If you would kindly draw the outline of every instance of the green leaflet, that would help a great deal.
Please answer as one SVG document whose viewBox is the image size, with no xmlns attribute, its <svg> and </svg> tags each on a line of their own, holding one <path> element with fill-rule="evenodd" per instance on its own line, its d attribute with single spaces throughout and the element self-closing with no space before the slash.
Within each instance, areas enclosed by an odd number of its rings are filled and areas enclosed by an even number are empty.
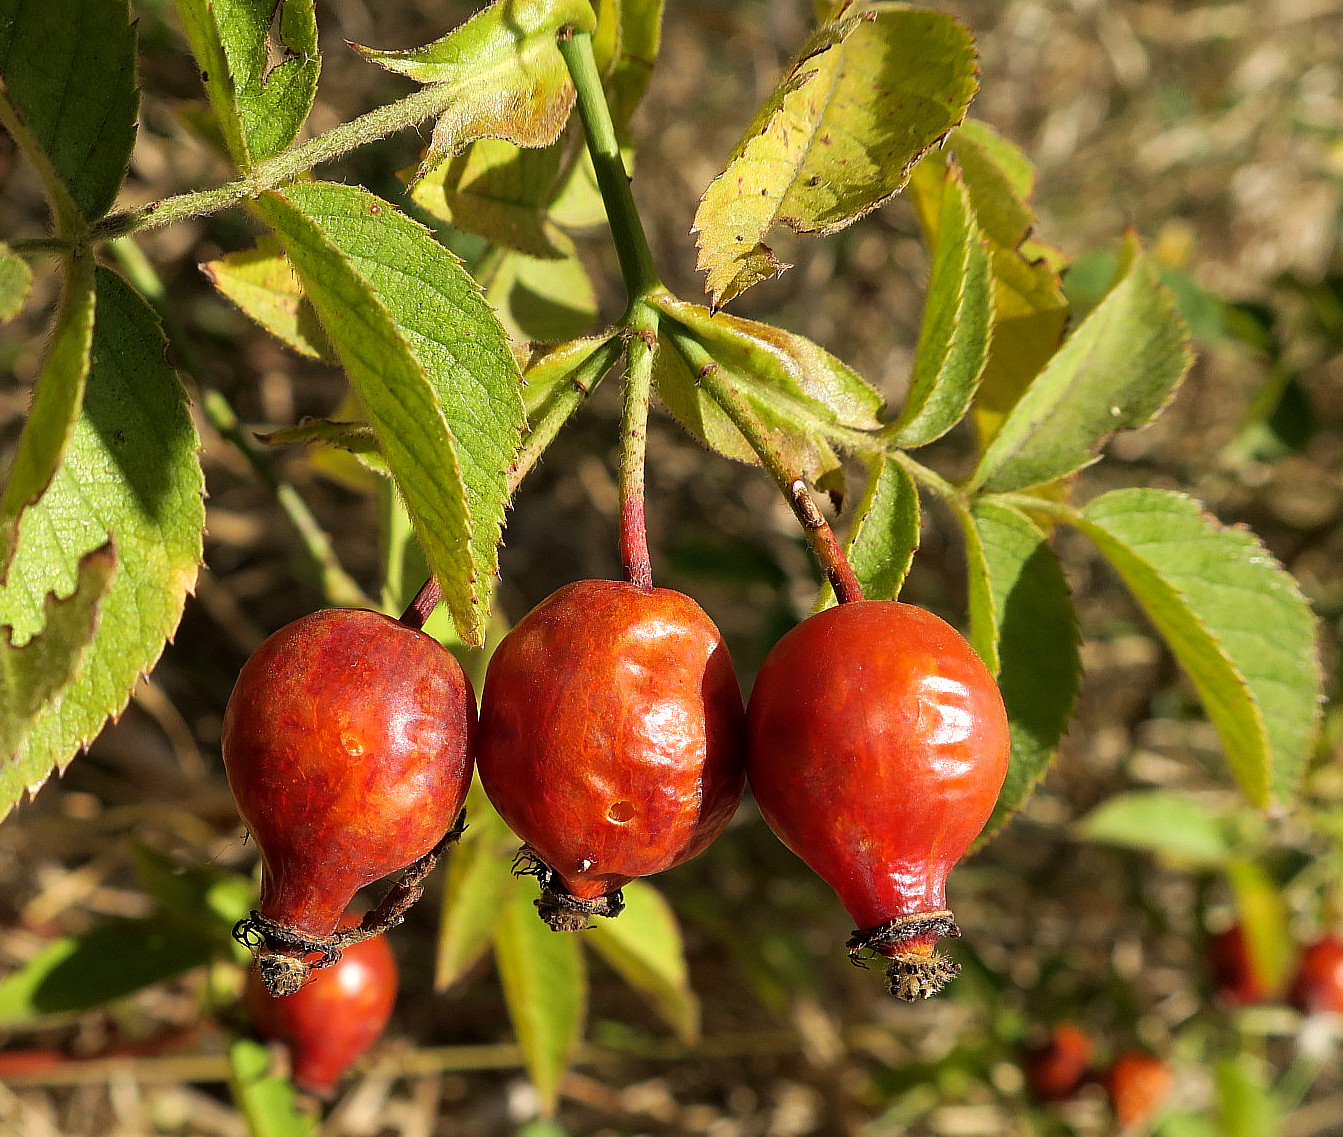
<svg viewBox="0 0 1343 1137">
<path fill-rule="evenodd" d="M 262 327 L 300 354 L 313 358 L 335 359 L 335 353 L 310 303 L 306 299 L 299 279 L 274 238 L 262 237 L 253 248 L 228 254 L 221 259 L 201 265 L 201 270 L 221 294 Z"/>
<path fill-rule="evenodd" d="M 312 107 L 320 70 L 314 0 L 200 0 L 176 0 L 180 17 L 223 136 L 236 163 L 245 168 L 282 152 L 295 140 Z M 268 41 L 274 30 L 286 56 L 272 67 Z"/>
<path fill-rule="evenodd" d="M 690 986 L 682 939 L 678 922 L 669 904 L 652 885 L 636 880 L 624 886 L 622 892 L 626 907 L 617 920 L 597 920 L 583 935 L 584 942 L 596 950 L 619 975 L 646 999 L 655 1011 L 687 1045 L 693 1045 L 699 1038 L 700 1012 L 699 1003 Z"/>
<path fill-rule="evenodd" d="M 597 299 L 594 286 L 581 261 L 575 256 L 558 260 L 529 257 L 521 253 L 511 252 L 502 255 L 486 284 L 485 297 L 495 309 L 503 326 L 516 341 L 553 342 L 569 340 L 581 335 L 592 325 L 597 313 Z"/>
<path fill-rule="evenodd" d="M 1193 799 L 1183 794 L 1161 791 L 1144 791 L 1118 795 L 1108 799 L 1076 823 L 1079 835 L 1088 840 L 1160 854 L 1179 862 L 1212 867 L 1224 865 L 1232 854 L 1235 841 L 1234 834 L 1224 820 Z"/>
<path fill-rule="evenodd" d="M 7 767 L 16 762 L 18 749 L 40 711 L 68 684 L 94 635 L 99 604 L 107 590 L 115 568 L 115 555 L 110 543 L 85 555 L 80 562 L 77 588 L 71 596 L 59 600 L 54 594 L 46 598 L 42 630 L 21 647 L 13 647 L 6 629 L 0 626 L 0 763 Z M 26 775 L 19 770 L 20 781 Z"/>
<path fill-rule="evenodd" d="M 250 1137 L 310 1137 L 317 1132 L 320 1116 L 316 1110 L 300 1104 L 296 1090 L 289 1080 L 271 1072 L 272 1062 L 270 1051 L 263 1043 L 239 1037 L 230 1044 L 228 1054 L 230 1066 L 230 1089 L 235 1103 L 246 1121 Z"/>
<path fill-rule="evenodd" d="M 362 401 L 414 523 L 418 537 L 464 640 L 476 644 L 483 634 L 508 489 L 507 472 L 517 452 L 523 419 L 518 370 L 498 321 L 462 265 L 422 227 L 364 190 L 327 183 L 306 183 L 264 196 L 255 206 L 278 236 Z"/>
<path fill-rule="evenodd" d="M 699 250 L 698 268 L 707 273 L 707 290 L 716 309 L 753 285 L 786 269 L 763 240 L 777 222 L 803 233 L 834 233 L 883 203 L 904 186 L 916 161 L 961 121 L 977 87 L 976 51 L 970 33 L 950 16 L 926 10 L 880 4 L 855 17 L 844 13 L 814 32 L 744 134 L 724 168 L 704 194 L 694 220 Z"/>
<path fill-rule="evenodd" d="M 910 450 L 936 440 L 958 423 L 968 411 L 989 358 L 993 313 L 990 263 L 959 168 L 952 163 L 946 174 L 930 282 L 908 395 L 891 432 L 893 442 Z"/>
<path fill-rule="evenodd" d="M 1152 264 L 1131 239 L 1124 270 L 1106 297 L 1068 338 L 1014 406 L 984 453 L 971 485 L 998 492 L 1039 485 L 1072 472 L 1095 460 L 1102 445 L 1116 430 L 1141 427 L 1153 419 L 1167 403 L 1193 363 L 1186 328 Z"/>
<path fill-rule="evenodd" d="M 509 1013 L 530 1077 L 540 1096 L 543 1114 L 552 1114 L 557 1104 L 559 1084 L 567 1068 L 569 1059 L 581 1037 L 587 1004 L 587 978 L 580 947 L 579 933 L 553 933 L 538 916 L 530 889 L 517 888 L 502 909 L 494 936 L 496 960 Z"/>
<path fill-rule="evenodd" d="M 875 460 L 863 497 L 857 508 L 845 549 L 867 600 L 896 600 L 907 574 L 920 540 L 920 508 L 917 486 L 906 470 L 892 459 L 882 456 Z M 828 583 L 822 587 L 819 608 L 835 605 L 834 590 Z"/>
<path fill-rule="evenodd" d="M 20 257 L 12 253 L 4 242 L 0 242 L 0 322 L 10 320 L 21 311 L 26 301 L 32 278 L 32 274 L 26 262 Z"/>
<path fill-rule="evenodd" d="M 211 961 L 214 943 L 210 936 L 194 932 L 160 916 L 141 919 L 111 920 L 79 935 L 62 937 L 50 943 L 19 969 L 0 980 L 0 1026 L 29 1023 L 47 1016 L 81 1012 L 121 998 Z"/>
<path fill-rule="evenodd" d="M 1293 799 L 1315 735 L 1323 689 L 1313 615 L 1293 578 L 1269 555 L 1256 536 L 1242 528 L 1223 528 L 1188 497 L 1162 490 L 1130 489 L 1110 492 L 1089 503 L 1072 521 L 1096 543 L 1134 594 L 1191 679 L 1220 737 L 1232 773 L 1248 800 L 1260 806 Z"/>
<path fill-rule="evenodd" d="M 120 570 L 101 603 L 98 632 L 69 685 L 35 720 L 16 763 L 0 769 L 0 809 L 8 810 L 25 790 L 39 786 L 53 769 L 63 769 L 78 748 L 92 740 L 108 717 L 121 712 L 138 677 L 152 667 L 177 624 L 200 559 L 204 513 L 197 437 L 187 411 L 185 391 L 164 358 L 164 339 L 153 310 L 116 275 L 101 268 L 96 273 L 96 309 L 90 369 L 82 407 L 62 461 L 43 496 L 20 518 L 17 548 L 6 585 L 0 589 L 0 622 L 12 625 L 16 644 L 40 631 L 46 594 L 69 595 L 75 588 L 79 557 L 112 537 Z"/>
<path fill-rule="evenodd" d="M 352 44 L 365 59 L 424 84 L 447 85 L 459 96 L 439 118 L 416 178 L 421 178 L 472 141 L 484 138 L 501 138 L 525 147 L 545 147 L 555 141 L 566 123 L 576 95 L 555 41 L 561 29 L 593 31 L 596 16 L 587 0 L 497 0 L 449 34 L 423 47 L 402 51 L 380 51 Z"/>
<path fill-rule="evenodd" d="M 1005 416 L 1059 346 L 1068 318 L 1068 305 L 1060 285 L 1058 270 L 1063 255 L 1029 236 L 1036 221 L 1029 204 L 1036 176 L 1029 162 L 1019 150 L 978 120 L 967 119 L 951 134 L 944 150 L 932 152 L 916 167 L 909 188 L 929 247 L 940 248 L 938 233 L 945 172 L 954 155 L 970 197 L 971 206 L 990 253 L 993 287 L 993 333 L 989 357 L 975 397 L 975 418 L 981 445 L 987 445 Z"/>
<path fill-rule="evenodd" d="M 467 800 L 468 828 L 450 854 L 440 916 L 434 976 L 435 989 L 444 990 L 462 978 L 490 947 L 509 900 L 519 887 L 510 866 L 519 843 L 488 801 L 477 779 L 473 781 Z"/>
<path fill-rule="evenodd" d="M 92 252 L 87 249 L 72 256 L 67 264 L 61 305 L 55 321 L 51 344 L 42 365 L 29 415 L 9 466 L 0 499 L 0 582 L 3 578 L 13 552 L 20 515 L 42 495 L 58 469 L 80 411 L 89 367 L 95 308 L 94 263 Z"/>
<path fill-rule="evenodd" d="M 1050 766 L 1067 725 L 1080 684 L 1081 668 L 1077 619 L 1064 572 L 1045 535 L 1029 518 L 1004 504 L 980 500 L 962 519 L 967 548 L 971 643 L 997 677 L 1009 719 L 1011 742 L 1008 772 L 997 805 L 983 833 L 990 837 L 1024 804 Z"/>
<path fill-rule="evenodd" d="M 614 6 L 618 9 L 618 47 L 612 58 L 610 73 L 605 82 L 607 98 L 616 132 L 622 143 L 627 140 L 629 123 L 647 87 L 659 51 L 665 0 L 617 0 Z"/>
<path fill-rule="evenodd" d="M 68 203 L 85 223 L 96 221 L 110 210 L 126 173 L 135 136 L 138 96 L 135 81 L 135 37 L 126 0 L 0 0 L 0 102 L 6 102 L 25 128 L 15 136 L 22 146 L 30 140 L 39 152 L 31 155 L 46 183 L 55 213 L 62 216 Z M 74 220 L 62 217 L 62 229 Z"/>
<path fill-rule="evenodd" d="M 573 255 L 573 243 L 551 220 L 546 212 L 554 196 L 566 148 L 560 140 L 539 149 L 525 149 L 499 138 L 480 138 L 415 180 L 411 193 L 413 200 L 428 212 L 463 231 L 479 235 L 493 243 L 537 258 L 554 259 Z"/>
<path fill-rule="evenodd" d="M 801 476 L 829 488 L 842 486 L 840 462 L 825 436 L 842 438 L 846 432 L 874 430 L 879 424 L 881 397 L 849 367 L 805 337 L 680 300 L 664 293 L 653 302 L 683 330 L 664 329 L 663 342 L 653 369 L 658 395 L 681 424 L 709 447 L 741 462 L 756 463 L 756 456 L 728 416 L 699 383 L 676 343 L 685 336 L 694 341 L 721 369 L 722 377 L 748 404 L 774 436 L 787 464 Z"/>
<path fill-rule="evenodd" d="M 1279 883 L 1258 863 L 1236 856 L 1229 856 L 1225 871 L 1234 896 L 1236 909 L 1252 959 L 1270 990 L 1281 990 L 1286 987 L 1296 955 L 1297 945 L 1291 927 L 1291 917 Z"/>
</svg>

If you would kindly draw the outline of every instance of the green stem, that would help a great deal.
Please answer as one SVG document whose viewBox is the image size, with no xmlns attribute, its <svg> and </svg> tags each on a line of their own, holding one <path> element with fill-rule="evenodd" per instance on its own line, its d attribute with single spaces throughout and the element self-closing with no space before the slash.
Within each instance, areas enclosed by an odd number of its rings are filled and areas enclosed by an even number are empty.
<svg viewBox="0 0 1343 1137">
<path fill-rule="evenodd" d="M 841 604 L 864 599 L 861 586 L 840 544 L 807 490 L 804 480 L 796 470 L 789 466 L 750 405 L 724 378 L 720 367 L 688 330 L 669 318 L 661 326 L 696 375 L 699 384 L 728 416 L 777 483 L 802 526 L 812 550 Z"/>
<path fill-rule="evenodd" d="M 434 84 L 414 92 L 397 102 L 386 104 L 257 165 L 247 176 L 214 189 L 178 195 L 106 218 L 91 229 L 93 241 L 109 240 L 132 233 L 157 228 L 183 219 L 210 214 L 287 182 L 319 165 L 376 140 L 434 117 L 461 96 L 458 87 L 449 84 Z"/>
<path fill-rule="evenodd" d="M 1080 513 L 1075 506 L 1023 493 L 1002 493 L 989 495 L 994 500 L 1024 511 L 1043 514 L 1066 524 L 1076 524 Z"/>
<path fill-rule="evenodd" d="M 141 249 L 127 236 L 111 243 L 110 252 L 136 288 L 150 300 L 160 317 L 176 360 L 195 382 L 200 392 L 200 406 L 207 421 L 243 455 L 258 478 L 271 490 L 295 530 L 314 571 L 315 580 L 326 604 L 338 607 L 375 607 L 367 596 L 339 562 L 330 538 L 292 485 L 281 480 L 271 460 L 251 441 L 226 397 L 209 383 L 191 340 L 179 322 L 161 278 Z"/>
<path fill-rule="evenodd" d="M 913 458 L 906 451 L 893 447 L 888 448 L 878 448 L 880 452 L 903 467 L 915 480 L 940 497 L 954 504 L 966 504 L 966 496 L 959 488 Z"/>
<path fill-rule="evenodd" d="M 568 68 L 577 93 L 577 105 L 625 282 L 629 304 L 627 316 L 633 312 L 636 302 L 662 287 L 631 191 L 629 176 L 625 168 L 593 51 L 590 32 L 579 32 L 566 39 L 561 35 L 558 48 Z"/>
<path fill-rule="evenodd" d="M 621 547 L 626 581 L 643 588 L 652 588 L 652 573 L 646 529 L 645 491 L 645 470 L 647 423 L 651 393 L 652 370 L 657 348 L 658 311 L 650 305 L 641 303 L 634 307 L 630 320 L 620 459 Z"/>
</svg>

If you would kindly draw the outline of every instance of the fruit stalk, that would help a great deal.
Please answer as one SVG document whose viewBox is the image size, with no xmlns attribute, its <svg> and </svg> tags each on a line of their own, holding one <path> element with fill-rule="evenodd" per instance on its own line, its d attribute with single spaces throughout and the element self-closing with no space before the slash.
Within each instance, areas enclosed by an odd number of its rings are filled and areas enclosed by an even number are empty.
<svg viewBox="0 0 1343 1137">
<path fill-rule="evenodd" d="M 652 588 L 652 574 L 646 530 L 645 499 L 645 467 L 647 422 L 651 392 L 652 370 L 657 348 L 658 311 L 645 304 L 637 304 L 632 312 L 630 337 L 627 349 L 627 368 L 622 425 L 620 471 L 620 545 L 626 581 L 642 588 Z"/>
</svg>

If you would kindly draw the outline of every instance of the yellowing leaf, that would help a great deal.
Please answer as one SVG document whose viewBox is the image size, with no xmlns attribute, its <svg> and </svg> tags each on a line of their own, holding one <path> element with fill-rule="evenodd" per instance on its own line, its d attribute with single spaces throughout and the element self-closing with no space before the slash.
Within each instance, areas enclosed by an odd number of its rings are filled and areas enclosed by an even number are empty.
<svg viewBox="0 0 1343 1137">
<path fill-rule="evenodd" d="M 936 12 L 883 5 L 860 16 L 842 14 L 813 34 L 745 133 L 721 173 L 707 189 L 695 216 L 700 268 L 708 274 L 707 289 L 716 308 L 753 285 L 786 269 L 763 240 L 775 223 L 783 223 L 800 233 L 834 233 L 883 203 L 904 186 L 916 161 L 961 121 L 977 87 L 976 51 L 969 32 L 951 17 Z"/>
<path fill-rule="evenodd" d="M 201 265 L 201 269 L 220 292 L 248 316 L 300 354 L 310 357 L 334 360 L 335 353 L 292 267 L 274 238 L 264 236 L 252 249 L 231 253 L 221 259 Z"/>
<path fill-rule="evenodd" d="M 354 45 L 364 58 L 423 84 L 446 85 L 458 96 L 439 117 L 427 152 L 416 175 L 418 179 L 478 138 L 501 138 L 526 147 L 544 147 L 555 141 L 568 118 L 576 94 L 555 40 L 563 28 L 591 32 L 596 18 L 587 0 L 534 0 L 530 3 L 497 0 L 449 34 L 423 47 L 402 51 L 381 51 Z"/>
</svg>

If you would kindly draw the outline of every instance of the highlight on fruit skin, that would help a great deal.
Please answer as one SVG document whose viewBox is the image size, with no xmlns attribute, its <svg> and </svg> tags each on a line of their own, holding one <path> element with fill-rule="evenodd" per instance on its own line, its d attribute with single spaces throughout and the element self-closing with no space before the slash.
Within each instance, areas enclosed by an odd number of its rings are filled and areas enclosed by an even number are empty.
<svg viewBox="0 0 1343 1137">
<path fill-rule="evenodd" d="M 262 880 L 259 907 L 235 929 L 235 936 L 257 955 L 263 980 L 276 995 L 299 990 L 315 969 L 333 964 L 344 948 L 398 923 L 422 891 L 421 881 L 453 836 L 472 773 L 476 711 L 472 687 L 454 657 L 438 641 L 383 614 L 359 609 L 327 609 L 300 618 L 270 636 L 242 668 L 225 712 L 222 740 L 224 762 L 238 810 L 262 856 Z M 336 930 L 356 890 L 400 870 L 408 871 L 360 928 Z"/>
<path fill-rule="evenodd" d="M 386 937 L 381 935 L 352 944 L 332 966 L 319 972 L 296 993 L 280 996 L 272 994 L 256 969 L 250 973 L 245 999 L 254 1024 L 262 1038 L 284 1044 L 290 1053 L 292 1081 L 301 1090 L 323 1099 L 331 1097 L 343 1073 L 381 1037 L 393 1010 L 399 986 L 399 971 Z"/>
<path fill-rule="evenodd" d="M 680 592 L 619 581 L 587 580 L 564 586 L 530 611 L 498 646 L 489 664 L 482 697 L 477 763 L 484 790 L 503 819 L 524 843 L 516 871 L 537 876 L 543 887 L 538 912 L 555 931 L 580 930 L 595 916 L 616 916 L 622 907 L 620 888 L 633 879 L 668 869 L 702 852 L 725 827 L 738 806 L 744 785 L 744 712 L 736 675 L 720 632 L 699 605 Z"/>
<path fill-rule="evenodd" d="M 852 601 L 814 615 L 787 633 L 767 655 L 748 703 L 748 782 L 764 817 L 779 838 L 832 887 L 859 927 L 847 944 L 855 964 L 876 956 L 888 960 L 887 979 L 892 994 L 909 1001 L 930 997 L 959 972 L 959 966 L 936 950 L 938 939 L 960 935 L 945 898 L 946 876 L 980 833 L 993 810 L 1006 773 L 1010 742 L 1006 713 L 994 679 L 968 643 L 937 615 L 896 601 Z"/>
</svg>

